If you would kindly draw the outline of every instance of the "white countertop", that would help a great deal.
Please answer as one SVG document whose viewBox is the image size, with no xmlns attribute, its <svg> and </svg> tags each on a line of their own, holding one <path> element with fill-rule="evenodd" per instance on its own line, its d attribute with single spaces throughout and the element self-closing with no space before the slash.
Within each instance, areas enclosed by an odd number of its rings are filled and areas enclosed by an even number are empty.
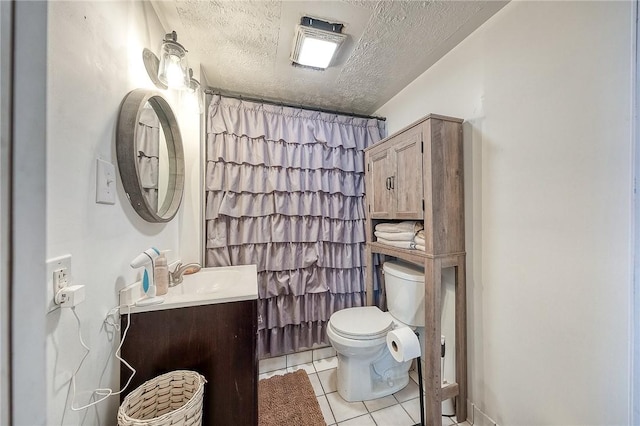
<svg viewBox="0 0 640 426">
<path fill-rule="evenodd" d="M 185 275 L 182 283 L 170 288 L 167 294 L 158 296 L 164 299 L 163 303 L 143 306 L 132 306 L 130 312 L 134 313 L 155 311 L 205 305 L 258 299 L 257 274 L 257 265 L 242 265 L 235 266 L 204 268 L 192 275 Z M 122 314 L 126 313 L 127 309 L 123 307 Z"/>
</svg>

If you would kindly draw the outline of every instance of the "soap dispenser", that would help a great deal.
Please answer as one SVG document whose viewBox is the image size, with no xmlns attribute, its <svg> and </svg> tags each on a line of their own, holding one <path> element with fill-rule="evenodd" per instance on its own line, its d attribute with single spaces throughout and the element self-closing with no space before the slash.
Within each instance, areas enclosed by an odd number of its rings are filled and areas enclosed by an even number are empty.
<svg viewBox="0 0 640 426">
<path fill-rule="evenodd" d="M 154 271 L 156 284 L 156 289 L 157 295 L 163 295 L 168 292 L 169 280 L 169 272 L 165 252 L 162 252 L 155 261 L 155 267 Z"/>
</svg>

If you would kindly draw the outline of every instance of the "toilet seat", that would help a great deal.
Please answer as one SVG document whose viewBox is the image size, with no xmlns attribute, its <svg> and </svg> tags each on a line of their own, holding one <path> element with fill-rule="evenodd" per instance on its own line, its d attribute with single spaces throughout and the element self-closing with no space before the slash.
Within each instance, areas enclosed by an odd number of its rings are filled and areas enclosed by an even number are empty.
<svg viewBox="0 0 640 426">
<path fill-rule="evenodd" d="M 345 338 L 357 340 L 374 340 L 383 337 L 394 328 L 394 318 L 387 312 L 383 312 L 378 308 L 374 306 L 349 308 L 338 311 L 333 314 L 330 319 L 329 324 L 332 330 L 338 335 Z"/>
</svg>

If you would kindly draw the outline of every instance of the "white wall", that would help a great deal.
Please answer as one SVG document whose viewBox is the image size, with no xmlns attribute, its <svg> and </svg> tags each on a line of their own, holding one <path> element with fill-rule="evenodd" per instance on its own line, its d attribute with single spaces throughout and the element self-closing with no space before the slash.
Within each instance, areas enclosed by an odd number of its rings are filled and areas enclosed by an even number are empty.
<svg viewBox="0 0 640 426">
<path fill-rule="evenodd" d="M 469 354 L 470 400 L 501 425 L 546 425 L 629 424 L 630 407 L 630 308 L 632 259 L 630 247 L 631 223 L 631 119 L 633 15 L 633 2 L 528 2 L 513 1 L 374 114 L 388 117 L 389 134 L 431 112 L 465 118 L 465 188 L 468 264 Z"/>
<path fill-rule="evenodd" d="M 10 291 L 9 286 L 10 278 L 9 235 L 10 229 L 9 216 L 9 187 L 10 178 L 9 167 L 10 163 L 8 158 L 9 146 L 10 113 L 6 91 L 11 83 L 10 76 L 11 64 L 7 61 L 0 61 L 0 103 L 0 424 L 9 424 L 9 364 L 10 360 L 9 339 L 9 300 Z M 10 2 L 4 5 L 0 3 L 0 57 L 10 57 L 12 48 L 8 42 L 12 24 Z"/>
<path fill-rule="evenodd" d="M 2 16 L 8 11 L 11 15 L 11 57 L 3 54 L 2 61 L 9 61 L 12 70 L 10 80 L 11 100 L 4 96 L 1 101 L 11 114 L 11 127 L 9 135 L 11 169 L 9 177 L 11 218 L 9 218 L 11 231 L 9 247 L 10 323 L 10 374 L 11 378 L 10 399 L 10 424 L 34 426 L 46 424 L 45 359 L 46 320 L 43 311 L 45 296 L 40 285 L 45 276 L 45 247 L 43 240 L 46 230 L 46 199 L 45 195 L 46 181 L 46 106 L 45 102 L 47 83 L 47 2 L 35 2 L 14 2 L 6 8 L 2 5 Z"/>
<path fill-rule="evenodd" d="M 634 267 L 633 274 L 634 286 L 632 308 L 632 335 L 631 339 L 632 343 L 632 375 L 631 382 L 632 394 L 631 403 L 632 411 L 630 424 L 636 424 L 640 423 L 640 374 L 637 373 L 640 366 L 640 268 L 637 266 L 640 265 L 640 198 L 634 193 L 633 236 Z M 636 29 L 635 38 L 635 74 L 633 102 L 634 106 L 634 113 L 632 131 L 634 158 L 633 173 L 634 171 L 634 182 L 640 182 L 640 150 L 638 144 L 638 136 L 640 128 L 640 116 L 638 113 L 640 97 L 640 57 L 637 53 L 640 42 L 640 34 Z M 639 8 L 638 1 L 635 4 L 635 17 L 638 18 Z"/>
<path fill-rule="evenodd" d="M 116 205 L 107 205 L 95 203 L 96 158 L 116 164 L 115 135 L 117 117 L 122 99 L 131 89 L 143 87 L 155 90 L 142 64 L 142 51 L 145 46 L 156 52 L 165 33 L 150 3 L 137 1 L 107 2 L 49 2 L 49 56 L 47 114 L 47 228 L 46 243 L 47 259 L 67 254 L 72 254 L 72 282 L 86 285 L 86 301 L 76 308 L 82 323 L 83 338 L 92 350 L 77 377 L 78 398 L 75 406 L 87 403 L 93 389 L 100 387 L 119 388 L 119 367 L 112 354 L 120 338 L 102 325 L 107 312 L 118 303 L 117 290 L 137 280 L 139 272 L 130 268 L 129 263 L 139 252 L 151 246 L 171 250 L 170 261 L 180 256 L 182 249 L 189 253 L 183 260 L 199 261 L 199 253 L 192 248 L 200 239 L 199 208 L 194 212 L 190 206 L 200 204 L 199 186 L 191 184 L 194 168 L 199 169 L 199 115 L 178 112 L 183 110 L 180 97 L 170 92 L 161 93 L 171 102 L 180 122 L 185 148 L 188 191 L 185 204 L 174 220 L 167 224 L 149 224 L 139 218 L 127 200 L 118 174 Z M 77 326 L 71 311 L 58 309 L 47 315 L 47 382 L 48 424 L 115 424 L 119 397 L 115 396 L 93 408 L 79 412 L 70 411 L 69 379 L 84 354 L 77 337 Z M 199 65 L 191 64 L 197 72 Z"/>
</svg>

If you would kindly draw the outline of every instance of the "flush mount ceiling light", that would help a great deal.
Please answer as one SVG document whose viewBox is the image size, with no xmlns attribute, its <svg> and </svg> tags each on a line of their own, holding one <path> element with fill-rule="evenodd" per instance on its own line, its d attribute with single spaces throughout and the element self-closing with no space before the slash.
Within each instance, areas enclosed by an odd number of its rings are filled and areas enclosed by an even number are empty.
<svg viewBox="0 0 640 426">
<path fill-rule="evenodd" d="M 339 47 L 343 43 L 347 36 L 341 33 L 343 26 L 342 24 L 333 24 L 313 18 L 303 17 L 301 21 L 301 25 L 297 25 L 290 58 L 293 63 L 309 67 L 320 69 L 325 69 L 330 66 L 333 59 Z"/>
<path fill-rule="evenodd" d="M 186 55 L 187 51 L 181 44 L 177 42 L 177 33 L 173 31 L 164 37 L 160 51 L 160 59 L 151 51 L 145 48 L 143 51 L 143 60 L 149 76 L 156 86 L 162 89 L 172 88 L 173 89 L 182 89 L 189 88 L 191 82 L 188 72 L 187 60 Z"/>
</svg>

